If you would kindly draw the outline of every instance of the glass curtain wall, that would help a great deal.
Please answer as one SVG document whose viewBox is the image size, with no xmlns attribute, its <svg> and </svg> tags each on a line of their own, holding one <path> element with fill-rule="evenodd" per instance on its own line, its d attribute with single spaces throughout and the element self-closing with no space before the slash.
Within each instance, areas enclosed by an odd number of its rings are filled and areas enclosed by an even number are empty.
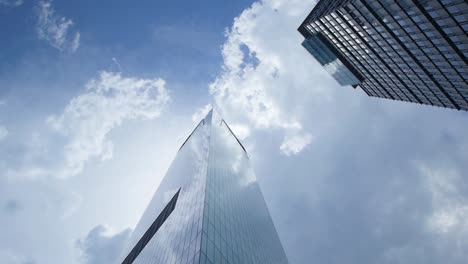
<svg viewBox="0 0 468 264">
<path fill-rule="evenodd" d="M 161 184 L 136 228 L 127 247 L 122 256 L 123 261 L 136 245 L 141 245 L 141 239 L 147 234 L 155 219 L 164 219 L 163 223 L 132 262 L 126 263 L 151 264 L 216 264 L 220 263 L 239 264 L 284 264 L 288 262 L 255 176 L 245 149 L 226 123 L 216 112 L 211 111 L 200 123 L 182 146 Z M 167 211 L 166 216 L 159 216 L 163 210 Z"/>
</svg>

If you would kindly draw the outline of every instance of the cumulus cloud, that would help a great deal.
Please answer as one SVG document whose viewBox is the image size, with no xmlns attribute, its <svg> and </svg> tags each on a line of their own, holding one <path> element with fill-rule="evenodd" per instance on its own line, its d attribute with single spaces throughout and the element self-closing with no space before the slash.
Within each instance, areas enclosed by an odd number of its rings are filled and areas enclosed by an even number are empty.
<svg viewBox="0 0 468 264">
<path fill-rule="evenodd" d="M 10 6 L 12 7 L 16 7 L 21 5 L 25 2 L 22 0 L 0 0 L 0 5 Z"/>
<path fill-rule="evenodd" d="M 235 124 L 230 124 L 229 126 L 233 132 L 239 140 L 243 140 L 250 136 L 250 129 L 247 125 L 234 123 Z"/>
<path fill-rule="evenodd" d="M 212 108 L 212 105 L 210 104 L 208 104 L 204 106 L 197 109 L 194 113 L 191 118 L 192 120 L 192 122 L 197 123 L 201 121 L 199 120 L 202 120 Z"/>
<path fill-rule="evenodd" d="M 210 92 L 223 115 L 233 123 L 246 124 L 251 128 L 251 139 L 256 145 L 253 161 L 277 228 L 292 263 L 340 263 L 347 262 L 372 263 L 465 263 L 467 258 L 468 236 L 466 230 L 468 186 L 464 173 L 467 169 L 467 113 L 407 103 L 367 97 L 359 88 L 340 87 L 310 54 L 301 47 L 302 37 L 296 30 L 313 6 L 315 1 L 284 0 L 263 0 L 255 3 L 234 20 L 233 26 L 226 32 L 226 41 L 222 48 L 223 60 L 223 72 L 210 84 Z M 274 140 L 279 142 L 277 146 L 270 144 Z M 414 166 L 414 160 L 419 160 L 418 166 Z M 291 228 L 290 222 L 295 222 L 295 228 Z M 296 156 L 285 159 L 285 155 Z"/>
<path fill-rule="evenodd" d="M 108 229 L 110 228 L 100 225 L 92 229 L 85 238 L 77 241 L 76 245 L 80 253 L 81 259 L 81 263 L 90 264 L 117 263 L 120 254 L 131 232 L 131 229 L 126 229 L 118 233 L 113 233 Z"/>
<path fill-rule="evenodd" d="M 0 141 L 1 141 L 7 137 L 9 132 L 8 131 L 4 126 L 0 126 Z"/>
<path fill-rule="evenodd" d="M 158 118 L 166 104 L 171 100 L 165 85 L 165 81 L 161 79 L 145 79 L 123 76 L 119 73 L 107 72 L 102 72 L 99 77 L 88 82 L 86 86 L 86 91 L 72 99 L 67 105 L 62 113 L 49 116 L 46 121 L 46 125 L 50 129 L 49 133 L 37 134 L 29 144 L 29 149 L 21 168 L 17 169 L 10 168 L 7 174 L 11 177 L 17 176 L 36 177 L 51 175 L 62 178 L 78 175 L 83 169 L 86 162 L 91 159 L 105 160 L 111 158 L 113 153 L 113 143 L 107 138 L 110 131 L 119 126 L 127 120 L 146 120 Z"/>
<path fill-rule="evenodd" d="M 290 1 L 286 3 L 282 1 L 264 1 L 255 3 L 234 20 L 234 24 L 226 33 L 227 39 L 222 48 L 223 62 L 222 72 L 210 85 L 210 92 L 223 113 L 227 114 L 235 122 L 239 120 L 247 121 L 250 126 L 256 129 L 281 129 L 287 137 L 283 143 L 283 148 L 287 147 L 292 138 L 304 138 L 303 134 L 311 134 L 304 130 L 297 110 L 305 106 L 304 95 L 312 93 L 321 93 L 321 89 L 305 90 L 312 84 L 306 82 L 311 78 L 304 78 L 303 76 L 311 73 L 305 70 L 310 65 L 311 70 L 316 66 L 306 63 L 301 67 L 297 67 L 299 61 L 304 62 L 304 54 L 300 52 L 300 39 L 295 30 L 299 22 L 298 10 L 311 6 L 303 1 Z M 299 153 L 303 147 L 287 152 L 292 155 Z M 279 37 L 271 32 L 289 32 Z M 302 140 L 303 144 L 309 144 L 311 140 Z"/>
<path fill-rule="evenodd" d="M 57 49 L 61 51 L 68 51 L 72 52 L 76 51 L 79 46 L 80 42 L 80 34 L 78 31 L 74 32 L 71 32 L 71 28 L 73 27 L 74 23 L 71 19 L 65 17 L 57 14 L 56 13 L 52 5 L 52 1 L 39 1 L 38 10 L 38 21 L 36 30 L 39 38 L 48 42 L 52 46 Z"/>
<path fill-rule="evenodd" d="M 66 136 L 70 141 L 65 145 L 65 169 L 60 175 L 75 175 L 81 171 L 84 163 L 90 158 L 97 157 L 105 160 L 112 156 L 113 144 L 105 138 L 109 132 L 126 120 L 137 119 L 152 119 L 157 118 L 170 98 L 165 86 L 165 81 L 161 79 L 142 79 L 122 77 L 120 73 L 102 72 L 99 79 L 90 81 L 86 86 L 87 92 L 72 99 L 61 114 L 49 116 L 47 122 L 54 130 Z"/>
<path fill-rule="evenodd" d="M 300 152 L 308 145 L 312 142 L 312 137 L 310 134 L 306 133 L 304 134 L 296 134 L 292 136 L 286 136 L 285 140 L 283 142 L 280 147 L 280 151 L 287 156 L 289 156 L 297 154 Z"/>
</svg>

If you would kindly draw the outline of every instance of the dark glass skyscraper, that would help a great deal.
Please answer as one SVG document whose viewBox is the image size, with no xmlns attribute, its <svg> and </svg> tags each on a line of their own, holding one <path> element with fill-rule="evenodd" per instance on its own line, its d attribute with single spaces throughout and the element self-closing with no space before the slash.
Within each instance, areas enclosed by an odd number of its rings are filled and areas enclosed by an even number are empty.
<svg viewBox="0 0 468 264">
<path fill-rule="evenodd" d="M 305 38 L 303 45 L 332 75 L 342 85 L 359 86 L 370 96 L 464 110 L 468 110 L 468 66 L 467 62 L 468 50 L 468 5 L 466 0 L 320 0 L 298 29 Z"/>
<path fill-rule="evenodd" d="M 176 157 L 132 235 L 130 242 L 122 257 L 123 263 L 153 264 L 157 263 L 166 264 L 218 264 L 222 263 L 237 264 L 260 263 L 271 264 L 288 262 L 252 169 L 245 149 L 222 118 L 212 110 L 198 125 L 181 147 Z"/>
</svg>

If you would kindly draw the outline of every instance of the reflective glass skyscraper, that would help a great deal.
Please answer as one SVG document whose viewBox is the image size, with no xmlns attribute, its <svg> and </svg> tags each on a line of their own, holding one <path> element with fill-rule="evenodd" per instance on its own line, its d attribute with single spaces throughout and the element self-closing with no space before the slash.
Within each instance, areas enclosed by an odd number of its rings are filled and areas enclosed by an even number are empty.
<svg viewBox="0 0 468 264">
<path fill-rule="evenodd" d="M 233 264 L 271 264 L 288 262 L 252 169 L 245 149 L 222 118 L 212 110 L 198 125 L 181 147 L 176 157 L 133 233 L 129 243 L 122 256 L 122 263 L 155 264 L 203 264 L 207 263 L 218 264 L 226 263 Z"/>
<path fill-rule="evenodd" d="M 464 110 L 468 110 L 468 65 L 467 61 L 468 51 L 468 5 L 466 0 L 320 0 L 298 29 L 305 38 L 303 46 L 324 66 L 341 85 L 359 86 L 364 92 L 370 96 Z M 324 63 L 322 53 L 335 53 L 330 58 L 335 58 Z M 327 48 L 316 49 L 320 45 Z"/>
</svg>

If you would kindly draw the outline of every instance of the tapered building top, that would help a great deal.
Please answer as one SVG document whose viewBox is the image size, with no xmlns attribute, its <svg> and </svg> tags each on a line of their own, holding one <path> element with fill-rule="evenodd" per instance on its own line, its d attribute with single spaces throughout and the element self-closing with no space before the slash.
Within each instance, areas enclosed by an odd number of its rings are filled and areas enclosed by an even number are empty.
<svg viewBox="0 0 468 264">
<path fill-rule="evenodd" d="M 370 96 L 464 110 L 468 110 L 468 35 L 468 3 L 464 0 L 321 0 L 315 7 L 298 29 L 305 38 L 303 45 L 341 85 L 359 86 L 364 92 Z"/>
<path fill-rule="evenodd" d="M 250 263 L 281 264 L 288 262 L 252 169 L 245 149 L 226 123 L 216 112 L 210 111 L 182 145 L 176 157 L 132 235 L 130 242 L 122 256 L 122 263 L 160 264 L 192 264 L 219 263 L 242 264 Z"/>
</svg>

